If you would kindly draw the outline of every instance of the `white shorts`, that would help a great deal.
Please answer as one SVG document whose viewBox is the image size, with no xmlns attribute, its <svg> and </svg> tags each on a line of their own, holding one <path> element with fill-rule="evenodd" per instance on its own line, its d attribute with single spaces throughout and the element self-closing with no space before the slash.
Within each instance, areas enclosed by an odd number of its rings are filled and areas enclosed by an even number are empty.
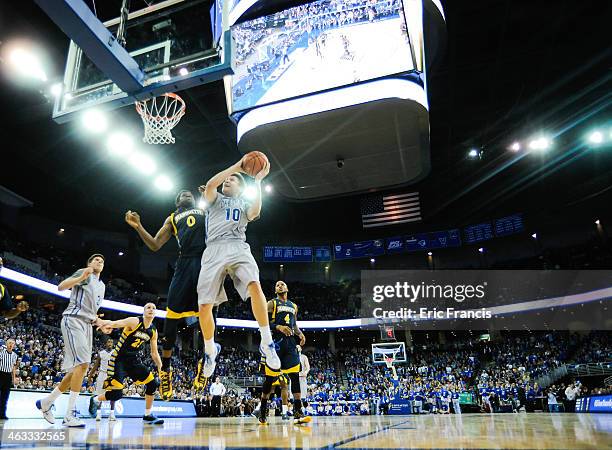
<svg viewBox="0 0 612 450">
<path fill-rule="evenodd" d="M 251 253 L 250 246 L 245 242 L 237 240 L 235 241 L 226 241 L 214 242 L 208 245 L 203 253 L 202 262 L 197 288 L 199 304 L 219 304 L 228 300 L 223 285 L 226 275 L 230 276 L 236 289 L 244 301 L 248 298 L 248 285 L 252 282 L 259 282 L 259 269 Z"/>
<path fill-rule="evenodd" d="M 85 363 L 91 363 L 91 359 L 93 343 L 93 333 L 91 323 L 83 319 L 76 316 L 72 316 L 64 315 L 61 320 L 61 328 L 64 346 L 64 357 L 61 369 L 65 372 L 69 372 L 78 365 Z"/>
<path fill-rule="evenodd" d="M 104 384 L 105 379 L 106 381 L 107 376 L 107 372 L 105 371 L 100 371 L 96 379 L 96 393 L 97 395 L 101 395 L 105 393 Z"/>
</svg>

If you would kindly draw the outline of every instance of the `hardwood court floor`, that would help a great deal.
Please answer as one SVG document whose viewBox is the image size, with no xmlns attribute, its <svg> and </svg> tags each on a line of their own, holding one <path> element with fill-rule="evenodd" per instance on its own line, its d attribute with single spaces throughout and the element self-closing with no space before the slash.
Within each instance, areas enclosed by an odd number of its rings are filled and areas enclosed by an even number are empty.
<svg viewBox="0 0 612 450">
<path fill-rule="evenodd" d="M 396 449 L 403 448 L 528 449 L 612 449 L 612 414 L 572 414 L 523 413 L 519 414 L 466 414 L 459 416 L 399 416 L 329 417 L 315 418 L 310 425 L 297 427 L 273 417 L 267 427 L 259 426 L 255 418 L 202 419 L 169 419 L 161 426 L 143 425 L 141 419 L 121 419 L 115 422 L 86 420 L 87 428 L 79 430 L 71 430 L 63 448 L 113 449 L 167 449 L 208 448 L 216 450 L 245 448 L 272 449 L 280 448 L 303 449 Z M 41 419 L 10 420 L 4 424 L 3 437 L 11 429 L 62 430 L 59 426 L 50 426 Z M 33 444 L 10 444 L 5 441 L 0 444 L 2 448 L 33 448 Z"/>
</svg>

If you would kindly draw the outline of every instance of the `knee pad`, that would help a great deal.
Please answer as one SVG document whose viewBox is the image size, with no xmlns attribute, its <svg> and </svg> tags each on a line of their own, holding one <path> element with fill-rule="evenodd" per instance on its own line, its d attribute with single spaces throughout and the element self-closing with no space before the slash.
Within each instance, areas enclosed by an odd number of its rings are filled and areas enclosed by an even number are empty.
<svg viewBox="0 0 612 450">
<path fill-rule="evenodd" d="M 153 378 L 150 382 L 146 384 L 145 394 L 148 395 L 154 395 L 159 386 L 159 383 L 156 378 Z"/>
<path fill-rule="evenodd" d="M 288 376 L 291 382 L 291 390 L 292 394 L 301 393 L 299 379 L 299 374 L 296 372 L 293 373 L 289 373 Z"/>
<path fill-rule="evenodd" d="M 267 395 L 267 394 L 271 393 L 272 389 L 272 385 L 276 379 L 277 377 L 266 375 L 265 380 L 262 387 L 262 393 Z"/>
<path fill-rule="evenodd" d="M 164 329 L 163 350 L 172 350 L 176 342 L 178 329 L 178 323 L 180 319 L 167 319 L 166 317 L 164 324 Z"/>
<path fill-rule="evenodd" d="M 112 401 L 117 401 L 121 399 L 123 395 L 123 393 L 121 389 L 112 389 L 114 390 L 106 391 L 105 396 L 107 400 Z"/>
</svg>

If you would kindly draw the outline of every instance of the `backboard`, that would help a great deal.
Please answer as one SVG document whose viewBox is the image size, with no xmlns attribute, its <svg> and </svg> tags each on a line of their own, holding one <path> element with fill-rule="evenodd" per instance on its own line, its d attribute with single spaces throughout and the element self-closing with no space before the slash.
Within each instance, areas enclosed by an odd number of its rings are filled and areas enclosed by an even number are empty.
<svg viewBox="0 0 612 450">
<path fill-rule="evenodd" d="M 142 88 L 132 92 L 125 92 L 114 82 L 112 74 L 105 73 L 99 68 L 94 54 L 87 55 L 74 41 L 70 42 L 63 83 L 63 92 L 56 101 L 53 117 L 57 122 L 66 122 L 82 110 L 92 107 L 110 109 L 133 104 L 135 100 L 140 100 L 168 92 L 175 92 L 209 82 L 218 80 L 231 73 L 231 40 L 228 32 L 223 34 L 220 1 L 211 2 L 207 0 L 167 0 L 142 9 L 129 12 L 125 28 L 125 49 L 134 60 L 144 75 Z M 120 17 L 102 23 L 116 38 Z"/>
<path fill-rule="evenodd" d="M 391 342 L 389 343 L 376 343 L 372 344 L 372 362 L 375 364 L 385 364 L 385 357 L 393 356 L 396 363 L 403 363 L 407 362 L 405 347 L 405 342 Z"/>
</svg>

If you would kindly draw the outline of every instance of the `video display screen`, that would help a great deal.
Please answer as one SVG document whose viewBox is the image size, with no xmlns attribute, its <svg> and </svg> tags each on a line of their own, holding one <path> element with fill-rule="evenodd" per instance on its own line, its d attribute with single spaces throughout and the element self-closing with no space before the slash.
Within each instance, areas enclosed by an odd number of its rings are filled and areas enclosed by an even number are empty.
<svg viewBox="0 0 612 450">
<path fill-rule="evenodd" d="M 238 111 L 303 95 L 395 74 L 409 72 L 415 68 L 401 0 L 320 0 L 231 26 L 232 34 L 235 43 L 234 56 L 235 71 L 231 84 L 233 110 Z"/>
</svg>

